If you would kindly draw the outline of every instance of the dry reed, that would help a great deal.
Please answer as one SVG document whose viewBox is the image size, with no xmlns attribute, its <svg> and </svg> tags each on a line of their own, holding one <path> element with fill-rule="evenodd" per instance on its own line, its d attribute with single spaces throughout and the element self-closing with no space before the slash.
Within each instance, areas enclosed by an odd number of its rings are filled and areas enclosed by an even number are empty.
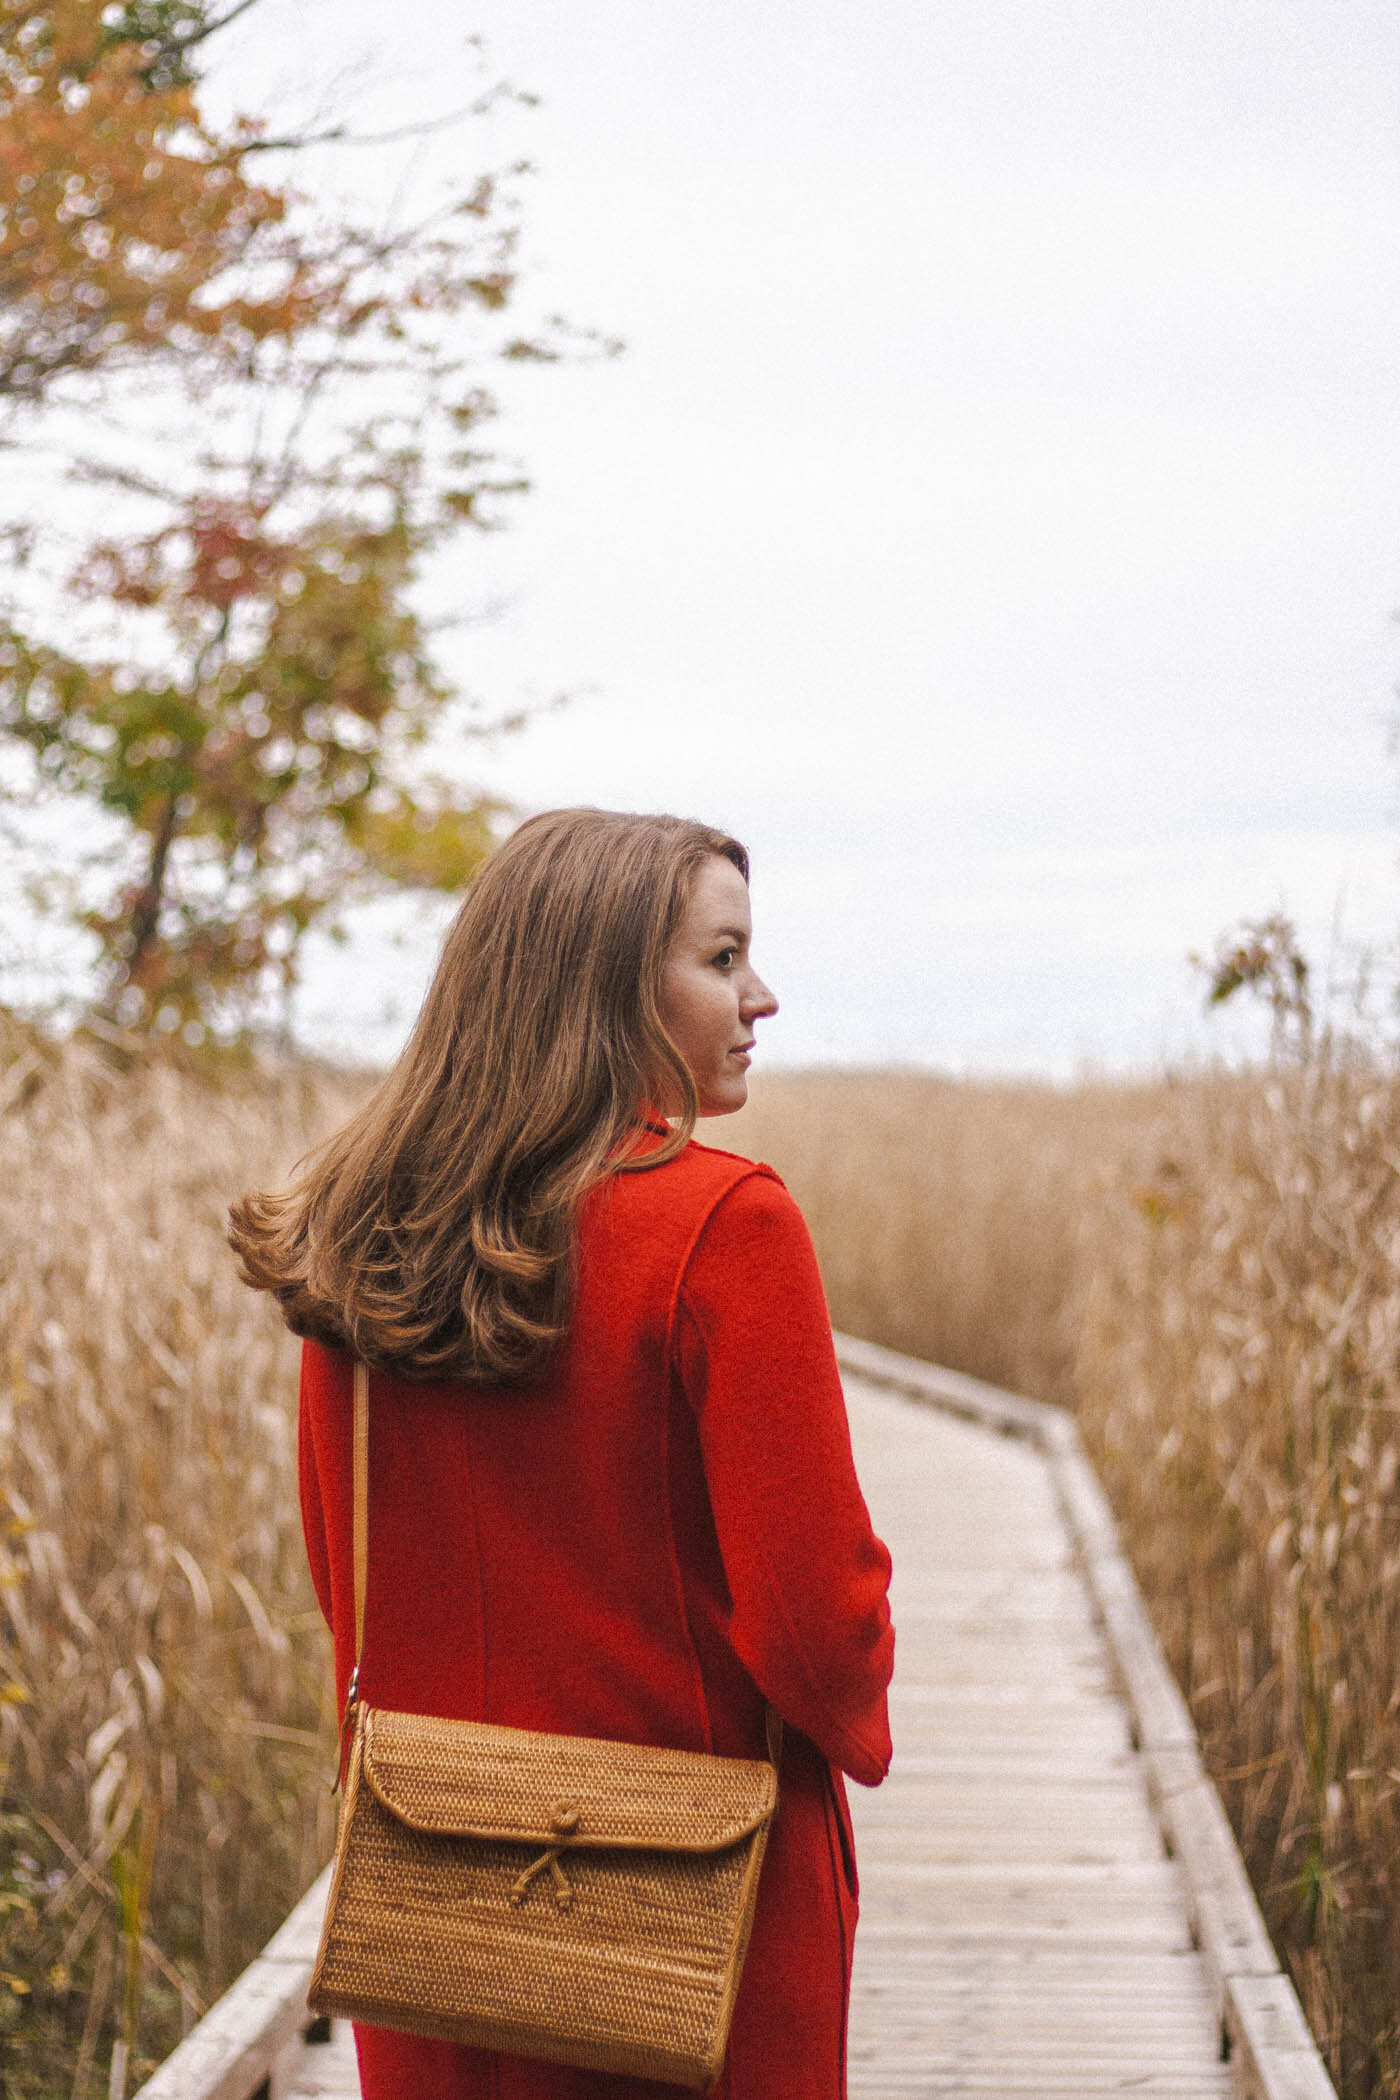
<svg viewBox="0 0 1400 2100">
<path fill-rule="evenodd" d="M 1081 1419 L 1237 1831 L 1276 1943 L 1287 1957 L 1310 2020 L 1346 2100 L 1400 2095 L 1400 1348 L 1400 1084 L 1366 1064 L 1324 1054 L 1303 1069 L 1249 1085 L 1202 1086 L 1158 1127 L 1153 1171 L 1143 1180 L 1121 1173 L 1081 1217 L 1075 1371 Z"/>
<path fill-rule="evenodd" d="M 836 1327 L 1042 1399 L 1068 1402 L 1073 1355 L 1074 1219 L 1103 1171 L 1128 1158 L 1146 1157 L 1165 1087 L 971 1082 L 907 1072 L 833 1072 L 763 1075 L 743 1112 L 725 1124 L 701 1125 L 699 1137 L 769 1161 L 784 1176 L 811 1226 Z"/>
<path fill-rule="evenodd" d="M 76 1046 L 57 1052 L 14 1032 L 0 1044 L 0 1335 L 0 1508 L 7 1519 L 0 1547 L 0 1740 L 7 1803 L 0 1834 L 0 2087 L 12 2100 L 126 2091 L 243 1965 L 319 1866 L 330 1840 L 326 1645 L 303 1563 L 295 1483 L 295 1349 L 268 1304 L 239 1285 L 223 1239 L 225 1205 L 251 1178 L 281 1172 L 325 1120 L 338 1089 L 304 1074 L 261 1086 L 246 1078 L 215 1086 L 160 1066 L 123 1076 Z"/>
</svg>

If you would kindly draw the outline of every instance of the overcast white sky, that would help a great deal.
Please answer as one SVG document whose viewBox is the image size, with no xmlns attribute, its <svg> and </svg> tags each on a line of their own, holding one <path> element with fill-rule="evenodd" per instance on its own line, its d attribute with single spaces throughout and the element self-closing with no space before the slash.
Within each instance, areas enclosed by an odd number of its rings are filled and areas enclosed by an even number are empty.
<svg viewBox="0 0 1400 2100">
<path fill-rule="evenodd" d="M 263 0 L 219 56 L 213 89 L 249 108 L 363 52 L 377 67 L 365 117 L 449 107 L 475 86 L 462 38 L 480 30 L 498 67 L 543 102 L 452 150 L 527 152 L 530 299 L 627 340 L 616 362 L 507 374 L 502 435 L 535 479 L 509 533 L 464 546 L 434 588 L 444 602 L 506 605 L 447 649 L 465 684 L 507 703 L 571 688 L 574 699 L 479 759 L 482 782 L 532 807 L 576 801 L 676 809 L 733 827 L 753 851 L 757 958 L 784 1002 L 760 1047 L 775 1062 L 900 1059 L 975 1071 L 1145 1066 L 1206 1040 L 1185 956 L 1241 915 L 1291 909 L 1321 959 L 1339 908 L 1349 938 L 1389 941 L 1398 906 L 1396 773 L 1385 743 L 1400 636 L 1400 16 L 1391 0 L 1054 0 L 801 0 L 481 0 Z M 351 948 L 314 956 L 299 1014 L 309 1041 L 388 1053 L 410 1020 L 432 959 L 433 916 L 416 907 L 374 915 Z"/>
</svg>

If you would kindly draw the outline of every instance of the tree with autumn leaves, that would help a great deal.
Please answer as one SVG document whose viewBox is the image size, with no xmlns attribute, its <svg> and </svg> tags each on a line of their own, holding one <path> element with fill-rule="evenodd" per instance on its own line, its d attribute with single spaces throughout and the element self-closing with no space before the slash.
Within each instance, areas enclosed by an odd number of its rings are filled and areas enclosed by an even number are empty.
<svg viewBox="0 0 1400 2100">
<path fill-rule="evenodd" d="M 58 443 L 79 525 L 45 532 L 22 509 L 3 522 L 18 565 L 0 609 L 0 720 L 11 800 L 65 796 L 101 813 L 102 871 L 51 870 L 46 892 L 96 939 L 95 1015 L 131 1033 L 233 1034 L 269 1016 L 294 981 L 304 935 L 350 902 L 398 886 L 458 889 L 490 847 L 490 809 L 429 756 L 455 699 L 437 665 L 416 588 L 425 560 L 466 528 L 489 528 L 523 483 L 481 441 L 495 405 L 479 379 L 488 359 L 553 357 L 560 338 L 512 332 L 513 170 L 449 190 L 408 223 L 381 225 L 324 210 L 263 171 L 295 164 L 296 138 L 272 140 L 250 119 L 215 126 L 201 113 L 196 63 L 209 35 L 257 2 L 236 0 L 220 14 L 203 0 L 0 0 L 0 442 L 13 454 Z"/>
</svg>

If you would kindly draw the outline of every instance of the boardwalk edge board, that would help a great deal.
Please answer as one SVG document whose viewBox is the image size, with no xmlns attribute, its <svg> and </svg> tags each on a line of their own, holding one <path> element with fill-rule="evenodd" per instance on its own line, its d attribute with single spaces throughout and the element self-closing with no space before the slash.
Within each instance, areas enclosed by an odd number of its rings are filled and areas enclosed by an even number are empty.
<svg viewBox="0 0 1400 2100">
<path fill-rule="evenodd" d="M 1180 1869 L 1191 1928 L 1209 1975 L 1224 2056 L 1239 2100 L 1336 2100 L 1336 2095 L 1290 1979 L 1280 1967 L 1218 1794 L 1204 1769 L 1193 1721 L 1156 1638 L 1103 1490 L 1084 1451 L 1077 1424 L 1067 1411 L 838 1332 L 835 1349 L 842 1369 L 870 1384 L 1036 1446 L 1047 1460 L 1059 1502 L 1102 1623 L 1117 1684 L 1130 1712 L 1150 1797 L 1167 1848 Z"/>
<path fill-rule="evenodd" d="M 312 2022 L 305 2002 L 330 1880 L 329 1865 L 318 1877 L 264 1949 L 136 2094 L 133 2100 L 250 2100 L 270 2079 L 284 2053 L 298 2044 Z"/>
</svg>

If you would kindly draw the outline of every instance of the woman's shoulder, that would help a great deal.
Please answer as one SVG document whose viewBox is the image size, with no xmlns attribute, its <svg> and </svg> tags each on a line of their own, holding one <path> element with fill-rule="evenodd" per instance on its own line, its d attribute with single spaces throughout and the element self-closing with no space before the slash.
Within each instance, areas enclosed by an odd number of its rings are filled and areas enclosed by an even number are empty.
<svg viewBox="0 0 1400 2100">
<path fill-rule="evenodd" d="M 779 1215 L 796 1211 L 798 1207 L 777 1170 L 767 1162 L 691 1140 L 681 1156 L 696 1155 L 695 1174 L 708 1185 L 713 1185 L 727 1198 L 732 1190 L 735 1205 Z"/>
<path fill-rule="evenodd" d="M 803 1213 L 778 1172 L 768 1163 L 692 1140 L 677 1160 L 691 1182 L 692 1199 L 684 1206 L 691 1211 L 694 1228 L 687 1270 L 697 1265 L 713 1266 L 716 1256 L 727 1264 L 752 1258 L 760 1262 L 792 1255 L 805 1259 L 811 1252 L 811 1238 Z"/>
<path fill-rule="evenodd" d="M 825 1332 L 829 1324 L 814 1245 L 802 1211 L 777 1172 L 769 1165 L 701 1146 L 713 1161 L 725 1162 L 730 1172 L 717 1178 L 709 1200 L 697 1215 L 677 1280 L 677 1300 L 706 1326 L 714 1318 L 732 1326 L 736 1308 L 745 1303 L 764 1319 L 784 1321 L 795 1316 L 798 1305 L 809 1305 Z"/>
<path fill-rule="evenodd" d="M 702 1171 L 713 1192 L 705 1227 L 704 1239 L 769 1237 L 809 1239 L 803 1213 L 779 1174 L 770 1164 L 693 1142 L 687 1149 L 707 1156 Z"/>
<path fill-rule="evenodd" d="M 712 1208 L 722 1202 L 727 1210 L 734 1205 L 775 1211 L 797 1209 L 778 1172 L 767 1162 L 691 1139 L 673 1161 L 658 1171 L 659 1187 L 669 1187 L 659 1176 L 674 1175 L 669 1185 L 678 1197 Z"/>
<path fill-rule="evenodd" d="M 605 1207 L 614 1217 L 633 1219 L 640 1230 L 681 1231 L 687 1244 L 724 1226 L 760 1216 L 801 1218 L 797 1207 L 777 1172 L 768 1163 L 692 1139 L 670 1160 L 609 1177 Z"/>
</svg>

